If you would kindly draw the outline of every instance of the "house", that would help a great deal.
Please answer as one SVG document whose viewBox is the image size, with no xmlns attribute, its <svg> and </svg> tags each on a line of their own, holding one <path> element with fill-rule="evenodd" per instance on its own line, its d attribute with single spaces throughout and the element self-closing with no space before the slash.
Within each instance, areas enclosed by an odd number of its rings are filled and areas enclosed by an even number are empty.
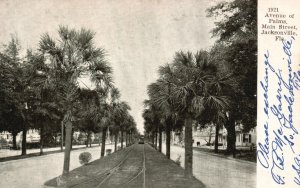
<svg viewBox="0 0 300 188">
<path fill-rule="evenodd" d="M 4 141 L 8 142 L 11 141 L 9 140 L 13 138 L 12 137 L 11 133 L 10 133 L 6 131 L 2 132 L 0 132 L 0 139 L 2 140 L 6 140 Z"/>
<path fill-rule="evenodd" d="M 40 141 L 40 137 L 39 132 L 37 129 L 30 129 L 27 131 L 26 138 L 27 143 L 36 143 Z M 13 138 L 12 134 L 6 131 L 0 133 L 0 137 L 1 139 L 5 139 L 8 142 L 12 142 Z M 17 143 L 22 141 L 22 135 L 23 133 L 21 132 L 17 134 L 16 139 Z"/>
<path fill-rule="evenodd" d="M 26 142 L 29 143 L 39 143 L 40 141 L 40 137 L 39 130 L 37 129 L 29 129 L 28 131 L 27 129 L 26 138 Z M 18 134 L 16 139 L 17 143 L 22 141 L 23 135 L 23 133 L 21 132 L 19 133 Z M 12 138 L 11 139 L 12 141 Z"/>
<path fill-rule="evenodd" d="M 200 128 L 200 126 L 195 126 L 194 124 L 193 135 L 193 146 L 196 147 L 207 145 L 212 145 L 215 141 L 215 126 L 212 124 L 208 125 L 206 125 L 205 128 Z M 253 145 L 256 145 L 257 134 L 256 133 L 256 127 L 252 129 L 248 132 L 247 133 L 243 132 L 242 128 L 242 124 L 237 124 L 235 130 L 236 128 L 236 146 L 239 147 L 249 147 Z M 218 135 L 218 140 L 219 146 L 221 146 L 225 148 L 227 145 L 227 131 L 224 126 L 221 126 Z M 184 141 L 184 131 L 180 131 L 182 132 L 172 132 L 171 137 L 171 143 L 175 144 L 176 145 L 183 145 Z"/>
<path fill-rule="evenodd" d="M 253 145 L 256 145 L 256 127 L 252 129 L 248 132 L 244 133 L 242 127 L 243 125 L 241 124 L 237 124 L 235 128 L 236 132 L 236 146 L 239 147 L 249 147 Z M 219 134 L 219 143 L 223 143 L 220 145 L 227 146 L 227 131 L 223 125 L 220 129 Z M 215 137 L 215 135 L 214 134 L 213 137 L 213 141 Z"/>
</svg>

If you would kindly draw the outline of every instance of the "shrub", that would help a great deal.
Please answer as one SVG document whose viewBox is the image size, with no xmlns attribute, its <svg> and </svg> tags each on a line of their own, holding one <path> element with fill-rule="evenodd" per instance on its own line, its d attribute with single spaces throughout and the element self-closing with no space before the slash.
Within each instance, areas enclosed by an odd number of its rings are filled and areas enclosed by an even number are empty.
<svg viewBox="0 0 300 188">
<path fill-rule="evenodd" d="M 83 164 L 84 165 L 88 163 L 92 158 L 92 157 L 91 153 L 87 152 L 84 152 L 79 155 L 79 160 L 80 164 Z"/>
<path fill-rule="evenodd" d="M 112 151 L 112 149 L 106 149 L 107 156 L 108 155 L 110 155 Z"/>
<path fill-rule="evenodd" d="M 177 159 L 175 161 L 176 164 L 180 166 L 181 163 L 180 158 L 181 160 L 181 155 L 178 155 Z"/>
</svg>

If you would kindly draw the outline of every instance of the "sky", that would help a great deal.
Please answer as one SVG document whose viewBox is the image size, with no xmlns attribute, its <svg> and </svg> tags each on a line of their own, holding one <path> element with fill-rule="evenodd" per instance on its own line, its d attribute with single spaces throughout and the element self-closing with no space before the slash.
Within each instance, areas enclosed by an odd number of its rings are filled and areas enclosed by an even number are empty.
<svg viewBox="0 0 300 188">
<path fill-rule="evenodd" d="M 21 43 L 23 51 L 29 48 L 37 48 L 41 35 L 47 32 L 54 37 L 57 36 L 57 30 L 59 25 L 66 25 L 72 28 L 79 29 L 83 27 L 96 32 L 95 39 L 95 46 L 104 48 L 107 54 L 107 59 L 113 69 L 113 76 L 115 85 L 121 92 L 121 100 L 127 101 L 131 108 L 130 113 L 134 118 L 141 133 L 143 132 L 143 121 L 142 114 L 144 107 L 143 102 L 147 97 L 147 85 L 155 81 L 158 76 L 157 71 L 159 67 L 171 61 L 176 51 L 191 51 L 195 52 L 201 49 L 207 49 L 213 45 L 214 41 L 210 32 L 214 26 L 214 20 L 211 18 L 207 18 L 205 10 L 218 2 L 218 0 L 88 0 L 86 1 L 80 0 L 0 0 L 0 44 L 7 43 L 11 35 L 17 35 Z M 89 81 L 85 80 L 85 85 L 90 85 Z"/>
</svg>

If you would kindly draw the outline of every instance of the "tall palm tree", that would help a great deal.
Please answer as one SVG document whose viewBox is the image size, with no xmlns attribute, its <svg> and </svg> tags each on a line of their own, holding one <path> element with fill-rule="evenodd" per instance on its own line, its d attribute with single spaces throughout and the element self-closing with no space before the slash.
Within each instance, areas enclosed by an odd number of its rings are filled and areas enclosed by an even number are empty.
<svg viewBox="0 0 300 188">
<path fill-rule="evenodd" d="M 210 95 L 221 96 L 226 97 L 229 102 L 229 106 L 227 106 L 226 110 L 222 112 L 218 111 L 222 114 L 220 119 L 227 131 L 227 147 L 226 152 L 230 154 L 231 152 L 235 158 L 235 143 L 236 135 L 235 126 L 236 120 L 248 119 L 244 117 L 255 116 L 251 112 L 251 108 L 249 113 L 244 114 L 243 111 L 245 108 L 246 110 L 250 103 L 250 106 L 255 103 L 249 102 L 251 103 L 244 102 L 248 100 L 244 100 L 245 95 L 241 86 L 241 79 L 239 73 L 238 76 L 235 72 L 236 67 L 232 67 L 228 61 L 227 57 L 231 53 L 223 43 L 215 45 L 210 52 L 211 62 L 217 65 L 218 69 L 217 73 L 213 82 L 211 91 Z M 242 122 L 246 125 L 247 120 Z M 252 127 L 251 125 L 247 127 Z"/>
<path fill-rule="evenodd" d="M 101 87 L 97 86 L 95 90 L 97 94 L 97 100 L 93 105 L 88 108 L 90 109 L 87 113 L 92 117 L 92 121 L 93 121 L 97 129 L 100 129 L 102 133 L 101 142 L 101 148 L 100 157 L 103 157 L 105 153 L 106 133 L 108 128 L 111 123 L 111 119 L 110 121 L 112 111 L 110 105 L 107 100 L 109 92 L 109 87 Z"/>
<path fill-rule="evenodd" d="M 192 126 L 194 121 L 197 117 L 201 115 L 204 109 L 203 100 L 205 96 L 206 86 L 210 81 L 213 77 L 213 74 L 216 70 L 215 66 L 209 63 L 208 57 L 208 53 L 204 51 L 201 51 L 193 55 L 191 52 L 183 53 L 185 52 L 176 52 L 172 65 L 173 72 L 175 76 L 172 80 L 172 96 L 174 101 L 174 105 L 177 112 L 181 114 L 184 119 L 185 135 L 184 139 L 185 145 L 185 175 L 191 178 L 192 174 L 192 167 L 193 163 L 192 159 L 193 155 L 192 143 Z"/>
<path fill-rule="evenodd" d="M 172 84 L 173 79 L 175 79 L 175 76 L 173 72 L 172 68 L 170 64 L 166 64 L 165 66 L 161 66 L 159 69 L 159 73 L 160 77 L 156 82 L 148 86 L 148 95 L 150 96 L 150 100 L 153 100 L 153 103 L 157 104 L 161 110 L 162 118 L 162 122 L 163 122 L 165 126 L 166 138 L 166 154 L 167 158 L 170 158 L 170 150 L 171 130 L 174 124 L 175 124 L 178 117 L 174 107 L 174 102 L 171 93 L 173 85 Z"/>
<path fill-rule="evenodd" d="M 111 109 L 108 104 L 102 105 L 105 106 L 101 108 L 103 108 L 103 115 L 100 121 L 100 122 L 102 129 L 102 135 L 101 146 L 101 150 L 100 157 L 103 157 L 105 154 L 106 141 L 107 131 L 109 127 L 109 126 L 111 123 Z"/>
<path fill-rule="evenodd" d="M 118 120 L 119 116 L 118 112 L 119 113 L 117 106 L 118 103 L 120 98 L 120 93 L 118 89 L 114 87 L 112 87 L 110 93 L 112 113 L 112 125 L 111 130 L 114 135 L 114 151 L 117 151 L 117 147 L 119 136 L 120 126 Z"/>
<path fill-rule="evenodd" d="M 97 113 L 97 109 L 100 104 L 99 101 L 98 94 L 95 90 L 87 89 L 80 89 L 79 95 L 79 99 L 80 103 L 77 108 L 77 112 L 76 117 L 77 121 L 76 121 L 78 125 L 77 126 L 78 129 L 87 133 L 87 142 L 86 140 L 87 147 L 88 147 L 89 142 L 91 147 L 91 133 L 95 133 L 99 131 L 99 126 L 98 126 L 96 121 L 94 121 L 95 114 Z"/>
<path fill-rule="evenodd" d="M 121 140 L 120 138 L 121 144 L 121 148 L 123 148 L 124 140 L 124 131 L 126 131 L 126 127 L 128 124 L 129 118 L 130 116 L 128 110 L 129 112 L 130 108 L 129 105 L 125 102 L 122 102 L 118 103 L 116 107 L 118 112 L 117 121 L 120 126 L 121 136 Z"/>
<path fill-rule="evenodd" d="M 148 108 L 149 109 L 144 109 L 142 116 L 143 116 L 144 120 L 144 128 L 146 133 L 150 133 L 152 138 L 152 143 L 155 148 L 156 148 L 155 143 L 156 125 L 154 124 L 153 117 L 151 110 Z"/>
<path fill-rule="evenodd" d="M 145 100 L 144 103 L 145 105 L 148 109 L 144 111 L 144 116 L 145 122 L 150 124 L 153 128 L 154 140 L 154 148 L 161 152 L 162 146 L 162 133 L 164 118 L 162 109 L 160 108 L 158 104 L 150 94 L 150 98 L 149 100 Z M 148 91 L 152 91 L 151 86 L 152 88 L 153 84 L 148 87 Z M 157 145 L 158 143 L 158 147 L 157 149 Z"/>
<path fill-rule="evenodd" d="M 54 40 L 47 34 L 43 35 L 40 41 L 40 50 L 49 61 L 53 70 L 49 80 L 49 83 L 56 85 L 56 91 L 59 92 L 61 100 L 63 104 L 64 114 L 64 119 L 66 130 L 64 163 L 63 174 L 69 173 L 70 154 L 71 150 L 72 127 L 72 123 L 74 120 L 74 105 L 76 104 L 78 97 L 78 90 L 79 86 L 78 82 L 78 78 L 82 75 L 88 72 L 101 72 L 100 77 L 104 74 L 101 70 L 106 69 L 104 61 L 104 53 L 102 49 L 95 47 L 93 41 L 94 37 L 94 33 L 89 30 L 83 29 L 79 30 L 71 29 L 65 26 L 60 26 L 58 32 L 59 36 L 59 40 Z"/>
<path fill-rule="evenodd" d="M 136 126 L 135 122 L 132 116 L 128 114 L 126 118 L 124 128 L 125 126 L 126 140 L 126 146 L 129 146 L 131 143 L 130 136 L 131 138 L 131 131 L 134 130 L 134 129 Z"/>
</svg>

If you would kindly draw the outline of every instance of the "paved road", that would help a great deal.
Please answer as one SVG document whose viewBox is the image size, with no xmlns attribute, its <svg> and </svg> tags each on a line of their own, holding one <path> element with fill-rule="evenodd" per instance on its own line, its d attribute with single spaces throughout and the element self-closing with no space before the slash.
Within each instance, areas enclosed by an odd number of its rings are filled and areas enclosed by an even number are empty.
<svg viewBox="0 0 300 188">
<path fill-rule="evenodd" d="M 31 188 L 40 187 L 45 181 L 57 176 L 62 173 L 63 161 L 63 153 L 56 153 L 42 156 L 23 159 L 4 162 L 0 162 L 0 188 Z M 80 153 L 86 151 L 90 152 L 92 155 L 92 160 L 99 159 L 100 153 L 100 147 L 93 147 L 91 148 L 86 148 L 72 151 L 71 154 L 70 168 L 71 170 L 80 166 L 79 160 L 78 158 Z M 106 148 L 113 148 L 113 145 L 106 145 Z"/>
<path fill-rule="evenodd" d="M 195 177 L 203 182 L 206 186 L 208 188 L 254 188 L 256 187 L 256 164 L 251 162 L 244 161 L 231 159 L 222 158 L 211 154 L 199 151 L 193 150 L 193 172 Z M 184 166 L 184 148 L 176 146 L 171 146 L 171 159 L 176 160 L 180 155 L 181 166 Z M 165 154 L 165 144 L 163 147 L 163 151 Z"/>
</svg>

